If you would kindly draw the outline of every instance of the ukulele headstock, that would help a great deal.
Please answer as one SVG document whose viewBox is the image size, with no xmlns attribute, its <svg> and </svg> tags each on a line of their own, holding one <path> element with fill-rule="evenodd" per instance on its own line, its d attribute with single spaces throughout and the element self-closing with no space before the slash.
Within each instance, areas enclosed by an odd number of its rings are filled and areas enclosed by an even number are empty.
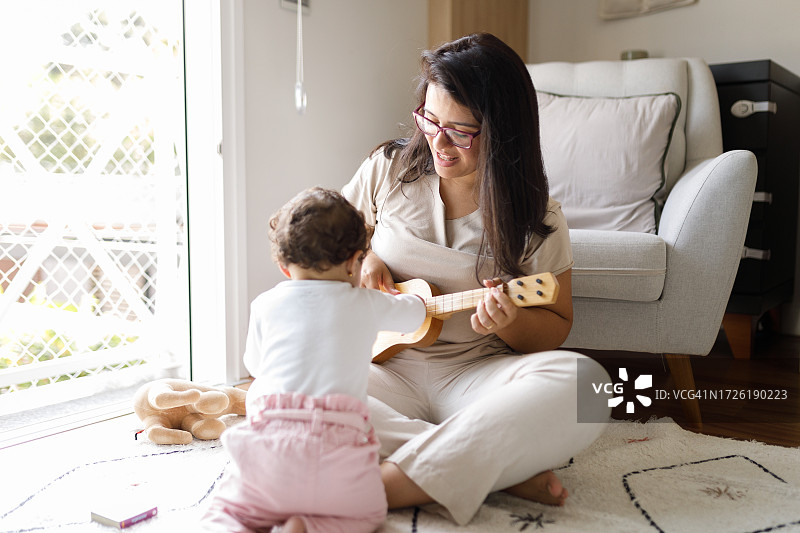
<svg viewBox="0 0 800 533">
<path fill-rule="evenodd" d="M 548 272 L 514 279 L 506 283 L 506 293 L 517 306 L 521 307 L 547 305 L 556 303 L 559 291 L 559 284 L 555 276 L 552 273 Z"/>
</svg>

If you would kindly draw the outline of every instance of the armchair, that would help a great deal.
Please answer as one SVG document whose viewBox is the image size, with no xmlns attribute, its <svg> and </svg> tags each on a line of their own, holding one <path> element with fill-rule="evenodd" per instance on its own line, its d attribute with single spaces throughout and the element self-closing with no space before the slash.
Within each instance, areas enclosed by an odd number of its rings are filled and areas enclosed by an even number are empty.
<svg viewBox="0 0 800 533">
<path fill-rule="evenodd" d="M 703 60 L 690 58 L 574 63 L 547 63 L 527 65 L 539 93 L 543 155 L 551 182 L 551 195 L 562 203 L 568 220 L 575 264 L 573 271 L 574 326 L 563 347 L 652 353 L 664 355 L 678 389 L 695 389 L 689 356 L 707 355 L 715 342 L 741 257 L 756 180 L 757 168 L 754 154 L 741 150 L 722 153 L 722 138 L 716 89 L 711 72 Z M 643 158 L 655 158 L 654 164 L 613 161 L 623 169 L 611 169 L 613 178 L 627 171 L 655 174 L 655 179 L 642 188 L 643 200 L 632 208 L 624 197 L 629 189 L 639 187 L 638 176 L 628 176 L 613 184 L 597 183 L 609 151 L 621 142 L 636 143 L 649 134 L 643 110 L 667 118 L 662 132 L 652 133 L 662 140 L 659 156 L 641 149 Z M 644 133 L 629 134 L 628 127 L 618 132 L 597 117 L 600 104 L 626 106 L 632 122 L 645 122 Z M 688 421 L 699 428 L 701 419 L 698 401 L 686 399 L 682 405 Z M 596 160 L 566 130 L 578 135 L 607 135 L 590 140 L 599 154 Z M 566 116 L 582 106 L 586 117 Z M 630 222 L 643 212 L 645 217 L 637 223 Z M 594 200 L 607 203 L 595 209 Z M 580 97 L 561 104 L 564 97 Z"/>
</svg>

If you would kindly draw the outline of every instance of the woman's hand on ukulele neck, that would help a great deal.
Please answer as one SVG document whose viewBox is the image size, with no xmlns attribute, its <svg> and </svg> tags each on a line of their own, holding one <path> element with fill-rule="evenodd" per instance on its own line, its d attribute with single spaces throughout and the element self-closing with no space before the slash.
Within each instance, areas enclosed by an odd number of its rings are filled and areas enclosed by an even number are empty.
<svg viewBox="0 0 800 533">
<path fill-rule="evenodd" d="M 503 282 L 499 277 L 492 280 L 484 280 L 484 286 L 491 289 L 484 298 L 478 305 L 475 312 L 471 317 L 471 323 L 473 330 L 477 333 L 484 335 L 494 333 L 508 326 L 516 320 L 518 312 L 518 308 L 504 292 L 502 288 Z"/>
<path fill-rule="evenodd" d="M 401 292 L 396 289 L 391 273 L 385 264 L 374 252 L 369 250 L 362 264 L 361 282 L 361 286 L 366 288 L 382 290 L 392 294 L 398 294 Z"/>
</svg>

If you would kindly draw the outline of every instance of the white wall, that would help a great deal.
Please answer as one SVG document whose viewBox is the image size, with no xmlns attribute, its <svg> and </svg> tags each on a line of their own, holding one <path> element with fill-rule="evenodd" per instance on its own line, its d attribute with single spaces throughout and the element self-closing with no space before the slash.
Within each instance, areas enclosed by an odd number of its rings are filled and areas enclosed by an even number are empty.
<svg viewBox="0 0 800 533">
<path fill-rule="evenodd" d="M 765 59 L 770 59 L 800 76 L 800 3 L 796 0 L 699 0 L 696 4 L 633 18 L 605 21 L 598 18 L 600 0 L 530 0 L 529 62 L 607 60 L 619 59 L 621 50 L 647 49 L 651 57 L 702 57 L 710 64 Z M 782 308 L 782 331 L 800 336 L 800 257 L 797 266 L 794 301 Z"/>
<path fill-rule="evenodd" d="M 308 110 L 301 117 L 294 108 L 296 33 L 296 14 L 281 8 L 279 0 L 244 0 L 244 71 L 245 101 L 247 292 L 249 301 L 284 278 L 271 261 L 266 230 L 270 215 L 300 190 L 316 185 L 339 189 L 351 178 L 364 158 L 379 142 L 400 136 L 399 123 L 409 124 L 420 52 L 425 48 L 427 39 L 427 0 L 311 0 L 311 13 L 303 19 L 305 82 L 308 98 Z"/>
<path fill-rule="evenodd" d="M 735 62 L 749 60 L 770 59 L 800 75 L 800 35 L 797 28 L 800 17 L 800 2 L 793 0 L 701 0 L 691 5 L 633 18 L 605 21 L 598 16 L 600 0 L 530 0 L 529 62 L 558 61 L 580 61 L 602 59 L 619 59 L 621 50 L 644 49 L 649 51 L 651 57 L 678 57 L 685 56 L 702 57 L 709 63 Z"/>
</svg>

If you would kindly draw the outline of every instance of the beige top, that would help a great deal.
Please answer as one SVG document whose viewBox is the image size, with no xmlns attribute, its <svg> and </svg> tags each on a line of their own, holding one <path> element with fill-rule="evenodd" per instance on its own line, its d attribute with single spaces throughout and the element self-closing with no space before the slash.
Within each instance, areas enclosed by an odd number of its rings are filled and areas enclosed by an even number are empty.
<svg viewBox="0 0 800 533">
<path fill-rule="evenodd" d="M 476 263 L 482 235 L 482 222 L 479 210 L 458 219 L 445 220 L 445 207 L 439 195 L 439 176 L 432 174 L 401 186 L 389 178 L 390 160 L 379 152 L 366 160 L 343 190 L 344 196 L 365 214 L 368 223 L 375 226 L 371 249 L 388 265 L 396 283 L 418 277 L 435 285 L 445 294 L 481 288 L 478 279 L 490 278 L 493 265 L 491 255 L 476 278 Z M 434 345 L 423 349 L 407 349 L 395 357 L 432 359 L 467 360 L 487 355 L 514 352 L 495 334 L 481 335 L 473 331 L 470 324 L 470 311 L 455 314 L 445 322 L 440 337 Z M 529 242 L 522 267 L 526 275 L 549 271 L 557 275 L 570 269 L 573 264 L 568 228 L 559 203 L 550 198 L 545 222 L 556 229 L 546 240 L 534 235 Z"/>
</svg>

